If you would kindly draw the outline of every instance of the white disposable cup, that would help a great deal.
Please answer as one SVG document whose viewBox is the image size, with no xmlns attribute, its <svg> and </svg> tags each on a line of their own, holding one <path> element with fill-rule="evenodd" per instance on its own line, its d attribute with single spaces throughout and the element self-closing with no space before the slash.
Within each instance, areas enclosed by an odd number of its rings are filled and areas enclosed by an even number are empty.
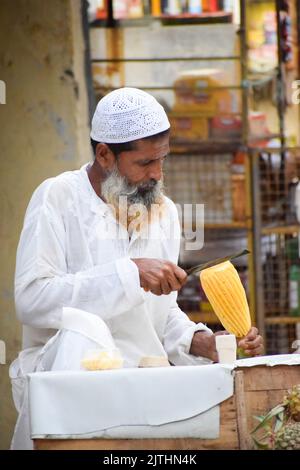
<svg viewBox="0 0 300 470">
<path fill-rule="evenodd" d="M 229 334 L 231 335 L 219 335 L 215 337 L 216 341 L 216 349 L 218 353 L 219 363 L 224 364 L 224 363 L 228 364 L 232 364 L 236 361 L 237 349 L 236 339 L 235 335 Z"/>
</svg>

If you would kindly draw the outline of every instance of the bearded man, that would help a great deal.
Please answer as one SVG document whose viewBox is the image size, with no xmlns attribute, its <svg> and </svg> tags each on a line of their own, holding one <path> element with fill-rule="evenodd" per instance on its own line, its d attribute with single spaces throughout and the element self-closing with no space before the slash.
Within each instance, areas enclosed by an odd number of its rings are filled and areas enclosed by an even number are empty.
<svg viewBox="0 0 300 470">
<path fill-rule="evenodd" d="M 46 180 L 35 190 L 28 207 L 18 248 L 15 281 L 15 299 L 17 315 L 23 326 L 23 349 L 10 368 L 15 403 L 19 413 L 12 448 L 32 448 L 29 431 L 26 381 L 25 374 L 36 371 L 80 369 L 80 362 L 87 349 L 111 342 L 121 352 L 125 367 L 138 367 L 141 358 L 148 356 L 164 357 L 173 365 L 199 365 L 218 360 L 215 344 L 215 335 L 203 323 L 195 324 L 179 308 L 176 301 L 177 292 L 186 281 L 186 272 L 177 266 L 180 240 L 180 228 L 175 204 L 162 193 L 162 164 L 169 152 L 169 121 L 163 108 L 151 95 L 133 88 L 123 88 L 107 94 L 98 104 L 92 122 L 91 138 L 94 151 L 94 161 L 83 166 L 80 170 L 67 172 Z M 262 339 L 253 327 L 240 344 L 251 356 L 262 352 Z"/>
</svg>

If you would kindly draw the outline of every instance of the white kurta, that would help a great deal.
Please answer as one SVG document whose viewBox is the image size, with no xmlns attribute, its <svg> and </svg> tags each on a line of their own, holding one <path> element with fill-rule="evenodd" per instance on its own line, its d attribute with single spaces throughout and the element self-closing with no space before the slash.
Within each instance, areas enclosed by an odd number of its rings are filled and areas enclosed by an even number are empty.
<svg viewBox="0 0 300 470">
<path fill-rule="evenodd" d="M 188 353 L 195 330 L 209 330 L 205 325 L 192 323 L 178 307 L 175 292 L 168 295 L 156 296 L 141 290 L 137 265 L 130 259 L 143 257 L 163 259 L 177 263 L 179 254 L 180 230 L 177 211 L 173 202 L 166 197 L 166 210 L 163 218 L 151 226 L 149 238 L 145 239 L 135 231 L 130 239 L 126 230 L 118 225 L 109 208 L 96 194 L 90 183 L 85 164 L 80 170 L 67 172 L 43 182 L 34 192 L 28 207 L 18 248 L 15 281 L 15 299 L 17 315 L 23 326 L 23 350 L 11 368 L 11 377 L 16 386 L 13 394 L 17 395 L 20 387 L 16 379 L 23 379 L 26 373 L 35 371 L 43 347 L 63 326 L 63 307 L 72 307 L 98 316 L 106 323 L 118 348 L 124 358 L 126 367 L 136 367 L 142 355 L 167 355 L 171 363 L 175 365 L 210 363 L 206 358 L 196 358 Z M 121 237 L 110 236 L 118 231 Z"/>
</svg>

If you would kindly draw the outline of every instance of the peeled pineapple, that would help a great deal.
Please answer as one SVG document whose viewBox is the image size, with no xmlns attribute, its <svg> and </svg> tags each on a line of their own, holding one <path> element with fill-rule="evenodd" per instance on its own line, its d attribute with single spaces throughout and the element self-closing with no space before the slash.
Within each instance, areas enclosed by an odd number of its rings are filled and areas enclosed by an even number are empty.
<svg viewBox="0 0 300 470">
<path fill-rule="evenodd" d="M 248 333 L 251 327 L 251 319 L 245 291 L 238 274 L 234 266 L 230 261 L 226 261 L 215 266 L 202 270 L 200 274 L 200 281 L 207 297 L 220 321 L 226 330 L 237 337 L 243 337 Z"/>
<path fill-rule="evenodd" d="M 153 367 L 166 367 L 170 366 L 170 364 L 166 356 L 145 356 L 140 359 L 139 366 L 140 368 Z"/>
<path fill-rule="evenodd" d="M 81 360 L 81 366 L 85 369 L 94 371 L 97 370 L 102 370 L 117 369 L 122 368 L 123 364 L 123 360 L 120 355 L 110 351 L 96 351 L 86 355 L 88 356 Z"/>
</svg>

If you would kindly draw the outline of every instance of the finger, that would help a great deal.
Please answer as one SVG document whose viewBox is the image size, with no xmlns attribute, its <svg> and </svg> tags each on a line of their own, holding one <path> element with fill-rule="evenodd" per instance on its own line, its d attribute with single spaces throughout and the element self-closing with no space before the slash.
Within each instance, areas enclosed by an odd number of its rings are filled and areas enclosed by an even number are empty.
<svg viewBox="0 0 300 470">
<path fill-rule="evenodd" d="M 162 291 L 161 291 L 160 287 L 151 287 L 150 291 L 155 295 L 159 296 L 162 295 Z"/>
<path fill-rule="evenodd" d="M 244 338 L 246 340 L 251 341 L 255 339 L 258 335 L 258 329 L 255 327 L 251 327 L 251 328 L 247 334 Z"/>
<path fill-rule="evenodd" d="M 167 269 L 166 278 L 169 285 L 172 291 L 177 291 L 181 289 L 182 285 L 181 281 L 180 283 L 174 272 L 172 268 L 168 267 Z"/>
<path fill-rule="evenodd" d="M 263 344 L 263 340 L 261 336 L 259 334 L 254 340 L 250 341 L 246 339 L 241 340 L 238 344 L 238 346 L 244 349 L 254 349 L 258 347 Z"/>
<path fill-rule="evenodd" d="M 253 349 L 245 349 L 244 352 L 246 355 L 254 357 L 257 356 L 262 355 L 264 350 L 263 345 L 259 345 L 257 348 Z"/>
<path fill-rule="evenodd" d="M 183 269 L 176 265 L 174 265 L 174 271 L 173 271 L 175 276 L 179 282 L 181 286 L 186 282 L 188 276 L 187 275 L 186 271 L 183 270 Z"/>
<path fill-rule="evenodd" d="M 177 266 L 172 263 L 168 261 L 163 261 L 161 266 L 159 270 L 155 273 L 155 277 L 158 282 L 160 283 L 162 292 L 167 295 L 168 294 L 172 291 L 177 291 L 181 288 L 181 284 L 178 280 L 174 274 L 174 268 Z"/>
<path fill-rule="evenodd" d="M 162 292 L 164 295 L 168 295 L 172 290 L 172 289 L 169 284 L 167 280 L 164 278 L 163 278 L 160 283 Z"/>
<path fill-rule="evenodd" d="M 180 284 L 175 276 L 169 276 L 168 281 L 169 286 L 170 284 L 171 291 L 177 291 L 181 289 L 182 285 Z"/>
<path fill-rule="evenodd" d="M 161 287 L 161 281 L 157 279 L 156 278 L 154 282 L 154 280 L 150 283 L 149 281 L 149 288 L 152 293 L 159 296 L 163 294 Z"/>
</svg>

